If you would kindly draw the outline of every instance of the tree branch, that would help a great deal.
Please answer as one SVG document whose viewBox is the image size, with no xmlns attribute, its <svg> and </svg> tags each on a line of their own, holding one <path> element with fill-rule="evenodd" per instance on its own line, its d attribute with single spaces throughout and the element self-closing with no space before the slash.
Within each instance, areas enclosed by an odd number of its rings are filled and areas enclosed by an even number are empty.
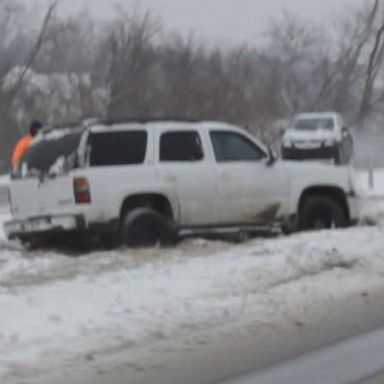
<svg viewBox="0 0 384 384">
<path fill-rule="evenodd" d="M 16 96 L 20 89 L 24 80 L 26 74 L 34 62 L 37 56 L 44 41 L 45 35 L 51 18 L 53 13 L 61 0 L 53 0 L 48 8 L 42 23 L 38 37 L 34 46 L 24 67 L 10 95 L 9 100 L 11 100 Z"/>
</svg>

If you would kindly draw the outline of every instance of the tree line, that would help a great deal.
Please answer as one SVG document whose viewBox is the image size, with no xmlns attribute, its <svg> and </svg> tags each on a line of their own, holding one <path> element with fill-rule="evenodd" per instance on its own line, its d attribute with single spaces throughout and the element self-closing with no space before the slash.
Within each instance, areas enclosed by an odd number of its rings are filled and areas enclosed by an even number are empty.
<svg viewBox="0 0 384 384">
<path fill-rule="evenodd" d="M 115 19 L 110 22 L 95 21 L 84 13 L 77 16 L 59 17 L 60 0 L 51 1 L 40 20 L 31 26 L 32 11 L 17 0 L 0 0 L 0 170 L 8 169 L 10 152 L 16 140 L 26 130 L 30 119 L 36 118 L 51 124 L 96 117 L 105 118 L 176 116 L 203 119 L 222 120 L 238 124 L 266 139 L 273 137 L 279 121 L 284 121 L 296 113 L 303 111 L 335 110 L 344 114 L 350 123 L 362 129 L 373 119 L 380 123 L 384 97 L 383 65 L 384 61 L 384 0 L 363 1 L 359 8 L 341 10 L 339 16 L 327 17 L 327 22 L 320 25 L 302 18 L 293 13 L 284 12 L 269 24 L 262 44 L 233 46 L 213 46 L 190 37 L 186 38 L 166 31 L 166 25 L 149 11 L 137 7 L 130 11 L 122 6 L 117 8 Z"/>
</svg>

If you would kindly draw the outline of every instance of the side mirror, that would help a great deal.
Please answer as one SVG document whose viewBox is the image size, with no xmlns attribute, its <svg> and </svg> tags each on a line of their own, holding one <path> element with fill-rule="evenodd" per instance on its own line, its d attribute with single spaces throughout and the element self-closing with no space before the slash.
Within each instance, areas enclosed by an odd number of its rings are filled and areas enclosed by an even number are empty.
<svg viewBox="0 0 384 384">
<path fill-rule="evenodd" d="M 277 160 L 277 157 L 272 148 L 269 145 L 268 150 L 268 158 L 266 164 L 266 165 L 270 167 L 274 165 Z"/>
</svg>

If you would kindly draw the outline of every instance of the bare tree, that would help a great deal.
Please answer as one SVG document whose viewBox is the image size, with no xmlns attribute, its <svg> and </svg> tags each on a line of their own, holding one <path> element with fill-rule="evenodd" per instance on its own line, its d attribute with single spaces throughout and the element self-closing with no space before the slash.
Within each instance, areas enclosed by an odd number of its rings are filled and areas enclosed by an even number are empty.
<svg viewBox="0 0 384 384">
<path fill-rule="evenodd" d="M 367 116 L 377 102 L 382 101 L 382 96 L 375 100 L 374 99 L 374 90 L 379 73 L 383 67 L 384 59 L 384 11 L 383 4 L 378 1 L 380 0 L 374 0 L 369 20 L 368 26 L 371 32 L 368 51 L 368 58 L 365 73 L 364 84 L 358 118 L 362 120 Z"/>
<path fill-rule="evenodd" d="M 304 20 L 295 15 L 284 12 L 282 18 L 274 22 L 269 32 L 269 43 L 266 55 L 273 57 L 274 61 L 278 64 L 278 76 L 281 81 L 281 99 L 285 107 L 287 114 L 293 114 L 299 111 L 317 108 L 319 106 L 322 95 L 325 91 L 327 80 L 323 78 L 328 76 L 328 70 L 327 65 L 328 53 L 326 49 L 328 38 L 324 30 L 312 24 L 309 24 Z M 323 65 L 323 71 L 318 70 Z"/>
<path fill-rule="evenodd" d="M 159 31 L 159 25 L 150 12 L 138 13 L 130 13 L 123 9 L 120 9 L 119 18 L 109 26 L 107 36 L 100 48 L 99 56 L 100 60 L 107 64 L 106 79 L 107 86 L 109 90 L 110 98 L 108 105 L 108 115 L 113 117 L 124 116 L 135 114 L 147 114 L 146 101 L 150 88 L 148 83 L 149 79 L 149 73 L 156 60 L 156 55 L 154 45 L 154 41 Z"/>
<path fill-rule="evenodd" d="M 45 40 L 46 36 L 46 32 L 48 28 L 50 20 L 60 0 L 52 0 L 52 1 L 48 8 L 44 18 L 38 35 L 35 43 L 24 66 L 16 83 L 14 87 L 9 94 L 9 99 L 12 100 L 14 96 L 18 93 L 23 82 L 25 76 L 27 72 L 35 60 Z"/>
</svg>

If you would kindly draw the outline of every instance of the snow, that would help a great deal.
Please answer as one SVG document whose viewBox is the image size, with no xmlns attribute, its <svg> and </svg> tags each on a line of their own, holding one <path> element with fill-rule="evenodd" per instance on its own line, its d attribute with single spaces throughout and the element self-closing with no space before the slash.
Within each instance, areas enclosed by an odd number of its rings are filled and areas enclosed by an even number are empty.
<svg viewBox="0 0 384 384">
<path fill-rule="evenodd" d="M 0 368 L 0 381 L 19 365 L 36 366 L 40 360 L 51 361 L 77 359 L 91 353 L 123 347 L 136 348 L 158 340 L 170 338 L 197 330 L 213 327 L 256 314 L 261 322 L 268 319 L 268 313 L 279 310 L 279 302 L 274 302 L 274 292 L 283 287 L 286 292 L 285 300 L 290 300 L 317 279 L 326 279 L 326 285 L 342 296 L 343 288 L 343 274 L 353 278 L 353 285 L 361 290 L 383 281 L 384 259 L 382 252 L 384 241 L 384 230 L 377 227 L 297 235 L 293 237 L 267 240 L 255 240 L 245 245 L 235 246 L 226 243 L 197 240 L 184 242 L 178 248 L 131 251 L 97 252 L 77 259 L 53 252 L 27 254 L 4 251 L 0 253 Z M 311 295 L 307 300 L 317 300 Z M 364 252 L 360 250 L 365 243 Z"/>
<path fill-rule="evenodd" d="M 256 318 L 262 323 L 268 323 L 271 314 L 283 311 L 283 303 L 290 302 L 298 307 L 321 301 L 325 294 L 341 298 L 353 291 L 364 292 L 384 284 L 384 227 L 379 224 L 373 227 L 360 227 L 344 230 L 299 234 L 289 237 L 258 239 L 240 245 L 196 239 L 182 242 L 178 247 L 162 249 L 136 250 L 122 249 L 111 252 L 96 251 L 80 257 L 72 257 L 57 251 L 40 251 L 32 252 L 0 250 L 0 382 L 22 369 L 36 370 L 48 366 L 83 359 L 90 355 L 123 348 L 139 348 L 159 340 L 167 339 L 247 318 Z M 378 171 L 375 190 L 367 190 L 367 174 L 359 174 L 359 184 L 367 199 L 374 197 L 372 203 L 381 204 L 380 196 L 384 189 L 384 171 Z M 4 211 L 0 213 L 0 224 L 9 218 L 9 213 Z M 0 177 L 0 183 L 7 184 L 7 177 Z M 4 235 L 0 230 L 0 243 Z"/>
</svg>

